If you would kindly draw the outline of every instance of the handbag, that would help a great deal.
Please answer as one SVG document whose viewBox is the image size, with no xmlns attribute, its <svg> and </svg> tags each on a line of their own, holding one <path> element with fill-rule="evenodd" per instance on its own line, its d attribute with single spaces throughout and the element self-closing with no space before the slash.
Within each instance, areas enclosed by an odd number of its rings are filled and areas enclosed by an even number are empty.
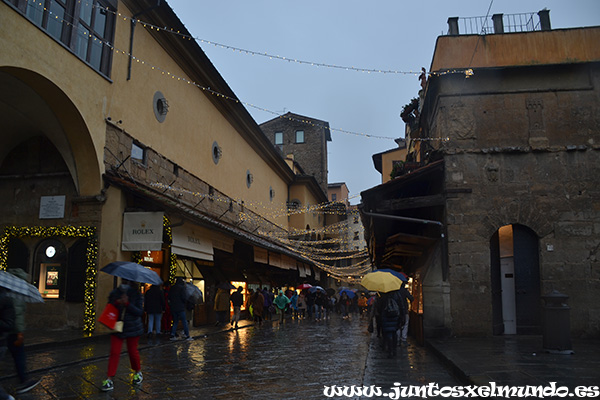
<svg viewBox="0 0 600 400">
<path fill-rule="evenodd" d="M 110 303 L 108 303 L 105 307 L 103 311 L 98 320 L 98 321 L 104 325 L 108 328 L 115 332 L 123 332 L 123 321 L 119 320 L 119 312 L 117 307 Z M 121 317 L 122 320 L 125 312 L 125 308 L 124 307 Z"/>
</svg>

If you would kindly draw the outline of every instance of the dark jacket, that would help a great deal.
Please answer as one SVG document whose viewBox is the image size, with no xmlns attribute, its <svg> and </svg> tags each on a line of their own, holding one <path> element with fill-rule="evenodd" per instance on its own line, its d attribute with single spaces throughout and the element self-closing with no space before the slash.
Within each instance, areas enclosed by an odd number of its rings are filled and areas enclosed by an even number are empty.
<svg viewBox="0 0 600 400">
<path fill-rule="evenodd" d="M 169 292 L 169 301 L 170 309 L 172 313 L 176 313 L 181 312 L 186 310 L 186 305 L 187 297 L 185 287 L 185 283 L 182 281 L 177 281 L 175 285 L 172 286 Z"/>
<path fill-rule="evenodd" d="M 125 306 L 116 302 L 121 298 L 123 291 L 119 288 L 114 289 L 109 295 L 109 302 L 116 306 L 119 311 L 119 320 L 124 321 L 123 332 L 113 334 L 121 338 L 133 337 L 142 335 L 144 333 L 144 329 L 142 321 L 143 309 L 143 297 L 136 287 L 130 287 L 126 292 L 130 302 Z"/>
<path fill-rule="evenodd" d="M 165 311 L 165 299 L 164 294 L 160 287 L 155 285 L 152 285 L 149 290 L 145 292 L 144 299 L 144 308 L 147 314 L 159 314 Z"/>
<path fill-rule="evenodd" d="M 234 307 L 238 307 L 242 306 L 243 302 L 243 296 L 241 292 L 237 292 L 237 291 L 230 295 L 230 300 L 232 304 Z"/>
<path fill-rule="evenodd" d="M 0 293 L 0 347 L 6 346 L 6 337 L 8 333 L 13 331 L 15 326 L 15 310 L 12 299 L 4 293 Z"/>
<path fill-rule="evenodd" d="M 380 298 L 378 302 L 381 319 L 381 325 L 383 333 L 387 333 L 396 331 L 401 325 L 404 320 L 404 315 L 402 303 L 402 298 L 399 291 L 391 291 L 393 292 L 386 293 Z M 387 302 L 390 297 L 394 299 L 398 305 L 400 311 L 400 315 L 390 315 L 386 313 L 385 309 Z"/>
<path fill-rule="evenodd" d="M 404 310 L 405 313 L 408 313 L 409 311 L 407 299 L 409 299 L 411 302 L 414 301 L 414 298 L 410 293 L 407 288 L 403 285 L 400 290 L 400 294 L 402 298 L 402 306 Z"/>
</svg>

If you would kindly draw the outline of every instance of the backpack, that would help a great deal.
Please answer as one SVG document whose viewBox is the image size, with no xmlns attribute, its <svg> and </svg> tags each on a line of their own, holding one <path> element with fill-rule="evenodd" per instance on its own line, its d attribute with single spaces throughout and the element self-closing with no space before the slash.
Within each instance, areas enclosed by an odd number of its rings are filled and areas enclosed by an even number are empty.
<svg viewBox="0 0 600 400">
<path fill-rule="evenodd" d="M 397 301 L 396 300 L 393 296 L 388 296 L 383 310 L 383 314 L 388 317 L 399 317 L 401 313 L 400 308 Z"/>
</svg>

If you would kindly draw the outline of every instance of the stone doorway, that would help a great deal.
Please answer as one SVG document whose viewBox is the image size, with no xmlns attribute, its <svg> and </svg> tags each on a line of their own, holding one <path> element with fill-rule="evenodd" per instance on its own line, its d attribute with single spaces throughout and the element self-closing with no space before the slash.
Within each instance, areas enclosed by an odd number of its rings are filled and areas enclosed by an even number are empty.
<svg viewBox="0 0 600 400">
<path fill-rule="evenodd" d="M 541 311 L 540 300 L 541 290 L 539 260 L 539 241 L 536 233 L 524 225 L 514 224 L 501 227 L 493 236 L 490 243 L 491 255 L 491 282 L 492 292 L 493 334 L 538 334 L 542 331 L 540 317 Z"/>
</svg>

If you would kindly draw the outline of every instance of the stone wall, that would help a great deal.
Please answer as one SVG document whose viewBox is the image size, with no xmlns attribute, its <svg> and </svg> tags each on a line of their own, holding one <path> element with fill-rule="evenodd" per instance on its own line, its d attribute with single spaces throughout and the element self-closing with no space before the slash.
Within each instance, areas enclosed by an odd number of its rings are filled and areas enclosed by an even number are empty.
<svg viewBox="0 0 600 400">
<path fill-rule="evenodd" d="M 175 162 L 167 159 L 151 148 L 146 148 L 146 163 L 141 163 L 126 157 L 131 153 L 133 138 L 120 128 L 111 124 L 107 124 L 107 138 L 105 150 L 105 167 L 108 172 L 119 175 L 126 180 L 132 180 L 145 189 L 154 192 L 154 196 L 163 197 L 169 200 L 174 208 L 179 208 L 185 212 L 197 213 L 211 218 L 219 222 L 236 227 L 249 233 L 264 232 L 275 234 L 284 232 L 286 227 L 278 226 L 246 207 L 242 201 L 231 198 L 208 184 L 200 178 L 177 166 Z"/>
<path fill-rule="evenodd" d="M 446 158 L 446 178 L 448 187 L 469 189 L 447 201 L 450 278 L 453 293 L 459 295 L 451 297 L 455 333 L 486 333 L 491 325 L 490 260 L 490 238 L 502 225 L 520 224 L 530 228 L 539 236 L 541 287 L 542 295 L 555 289 L 570 296 L 572 333 L 578 335 L 598 335 L 600 331 L 600 304 L 597 300 L 600 289 L 598 250 L 600 243 L 600 178 L 595 170 L 600 161 L 600 151 L 592 149 L 565 151 L 557 151 L 485 154 L 481 152 L 474 152 L 455 154 Z"/>
<path fill-rule="evenodd" d="M 451 285 L 452 329 L 454 334 L 490 334 L 492 325 L 491 262 L 490 241 L 495 232 L 504 225 L 521 224 L 533 230 L 539 239 L 539 261 L 542 296 L 555 289 L 570 296 L 572 335 L 600 337 L 600 263 L 597 258 L 600 245 L 600 177 L 597 171 L 600 159 L 600 93 L 597 67 L 567 67 L 550 70 L 545 75 L 535 76 L 536 91 L 515 90 L 525 85 L 522 80 L 526 73 L 505 74 L 503 81 L 493 81 L 494 75 L 479 74 L 480 82 L 470 81 L 463 85 L 464 96 L 439 96 L 434 112 L 428 114 L 432 137 L 449 137 L 439 147 L 444 152 L 447 196 L 447 217 L 449 264 L 449 280 Z M 459 88 L 451 79 L 442 86 L 443 92 L 456 92 Z M 486 93 L 476 93 L 474 88 L 487 89 Z"/>
<path fill-rule="evenodd" d="M 294 154 L 294 159 L 301 167 L 304 171 L 306 175 L 314 176 L 326 195 L 327 193 L 328 176 L 327 155 L 327 142 L 325 138 L 325 129 L 317 124 L 305 123 L 301 121 L 292 120 L 285 118 L 278 118 L 259 125 L 269 140 L 274 144 L 275 142 L 275 132 L 283 132 L 283 145 L 277 146 L 281 151 L 283 158 L 290 154 Z M 305 143 L 295 143 L 295 133 L 299 130 L 304 131 Z"/>
</svg>

